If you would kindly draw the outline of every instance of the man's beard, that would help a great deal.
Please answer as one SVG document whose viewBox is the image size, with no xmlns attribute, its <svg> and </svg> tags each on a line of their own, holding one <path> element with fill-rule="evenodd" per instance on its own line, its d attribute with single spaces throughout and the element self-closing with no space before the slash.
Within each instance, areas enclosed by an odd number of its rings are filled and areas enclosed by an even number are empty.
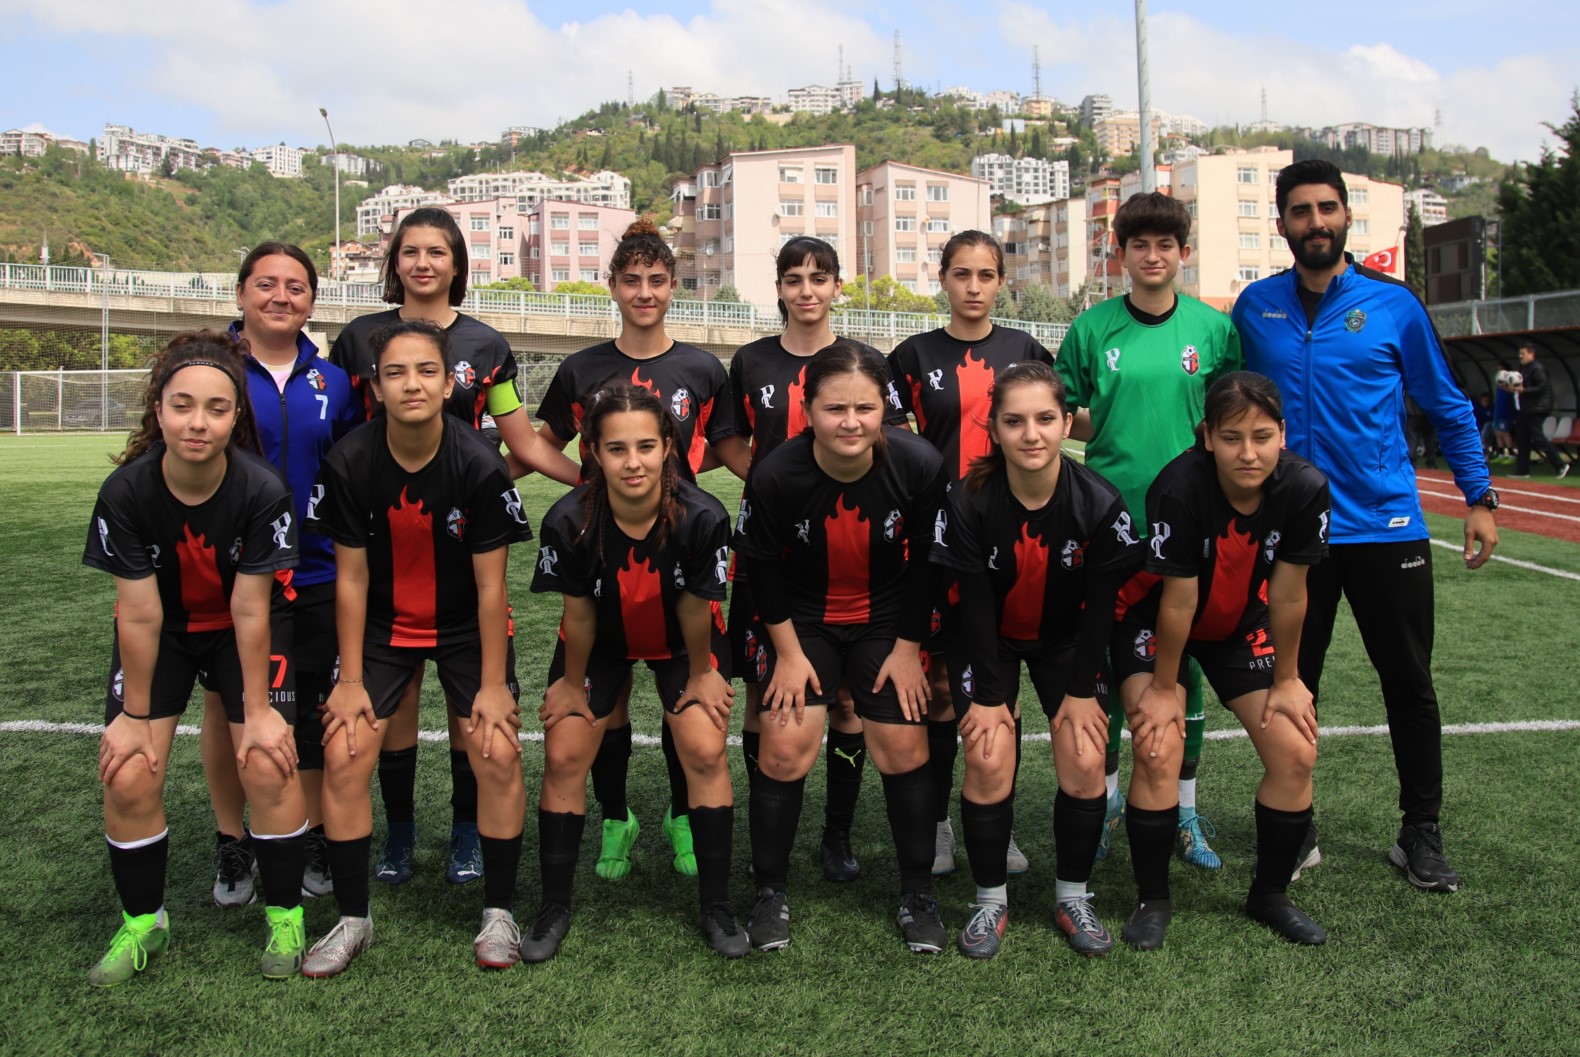
<svg viewBox="0 0 1580 1057">
<path fill-rule="evenodd" d="M 1330 239 L 1327 250 L 1318 249 L 1305 239 L 1290 242 L 1290 249 L 1298 264 L 1313 271 L 1323 271 L 1330 268 L 1342 259 L 1347 240 L 1347 226 L 1340 228 L 1330 228 L 1326 229 Z M 1309 232 L 1305 238 L 1311 237 Z"/>
</svg>

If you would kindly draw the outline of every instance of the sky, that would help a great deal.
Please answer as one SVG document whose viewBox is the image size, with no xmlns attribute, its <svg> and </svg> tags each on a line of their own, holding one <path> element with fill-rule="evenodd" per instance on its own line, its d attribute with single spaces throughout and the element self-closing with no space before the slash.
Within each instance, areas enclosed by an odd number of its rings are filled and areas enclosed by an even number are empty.
<svg viewBox="0 0 1580 1057">
<path fill-rule="evenodd" d="M 637 101 L 675 84 L 725 95 L 766 95 L 782 101 L 788 88 L 836 81 L 841 53 L 854 78 L 892 88 L 897 29 L 902 75 L 914 87 L 1033 92 L 1033 46 L 1040 61 L 1042 93 L 1072 104 L 1089 93 L 1108 93 L 1119 108 L 1134 108 L 1137 96 L 1134 2 L 1090 0 L 1082 5 L 983 0 L 967 5 L 930 0 L 684 0 L 639 8 L 600 0 L 448 0 L 443 6 L 400 0 L 0 0 L 10 88 L 0 99 L 0 128 L 37 127 L 86 140 L 111 122 L 227 148 L 329 142 L 318 108 L 327 106 L 337 140 L 354 144 L 403 143 L 412 139 L 494 140 L 508 125 L 552 126 L 609 100 L 625 100 L 630 76 Z M 1563 123 L 1580 80 L 1580 5 L 1564 0 L 1502 5 L 1461 0 L 1247 4 L 1200 0 L 1147 4 L 1153 106 L 1221 125 L 1257 121 L 1264 89 L 1271 120 L 1315 127 L 1354 120 L 1394 126 L 1438 126 L 1437 143 L 1487 148 L 1499 160 L 1534 160 L 1556 141 L 1543 122 Z"/>
</svg>

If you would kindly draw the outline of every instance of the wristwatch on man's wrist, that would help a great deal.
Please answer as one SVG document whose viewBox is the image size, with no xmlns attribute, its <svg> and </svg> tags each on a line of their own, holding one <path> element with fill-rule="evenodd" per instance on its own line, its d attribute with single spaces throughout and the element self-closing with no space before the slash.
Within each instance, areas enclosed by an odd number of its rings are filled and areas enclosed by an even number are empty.
<svg viewBox="0 0 1580 1057">
<path fill-rule="evenodd" d="M 1500 505 L 1499 493 L 1493 487 L 1488 487 L 1482 495 L 1475 500 L 1468 503 L 1470 507 L 1480 506 L 1492 510 L 1498 509 Z"/>
</svg>

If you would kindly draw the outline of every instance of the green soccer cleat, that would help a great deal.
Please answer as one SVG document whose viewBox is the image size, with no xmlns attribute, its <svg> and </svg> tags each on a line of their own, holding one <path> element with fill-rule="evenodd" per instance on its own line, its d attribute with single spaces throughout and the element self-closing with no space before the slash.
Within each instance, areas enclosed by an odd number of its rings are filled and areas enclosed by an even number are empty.
<svg viewBox="0 0 1580 1057">
<path fill-rule="evenodd" d="M 631 868 L 630 851 L 640 832 L 640 826 L 634 813 L 628 811 L 626 821 L 605 819 L 602 824 L 602 835 L 600 852 L 595 867 L 596 875 L 606 880 L 619 880 L 629 875 Z"/>
<path fill-rule="evenodd" d="M 1121 794 L 1117 790 L 1106 798 L 1104 823 L 1095 857 L 1097 861 L 1105 860 L 1110 853 L 1113 837 L 1122 828 L 1125 816 L 1126 802 Z"/>
<path fill-rule="evenodd" d="M 666 811 L 663 823 L 663 830 L 674 852 L 673 865 L 677 873 L 689 877 L 697 876 L 697 865 L 693 847 L 693 840 L 689 822 L 689 815 L 684 815 L 677 818 L 673 817 L 671 811 Z"/>
<path fill-rule="evenodd" d="M 267 905 L 265 910 L 269 931 L 269 936 L 261 961 L 261 973 L 267 979 L 276 980 L 293 978 L 300 975 L 306 946 L 302 906 L 287 909 Z"/>
<path fill-rule="evenodd" d="M 157 914 L 147 914 L 134 917 L 123 911 L 123 926 L 117 931 L 106 954 L 88 973 L 89 982 L 96 986 L 114 986 L 125 982 L 144 970 L 151 959 L 165 953 L 171 943 L 168 921 L 161 926 Z"/>
</svg>

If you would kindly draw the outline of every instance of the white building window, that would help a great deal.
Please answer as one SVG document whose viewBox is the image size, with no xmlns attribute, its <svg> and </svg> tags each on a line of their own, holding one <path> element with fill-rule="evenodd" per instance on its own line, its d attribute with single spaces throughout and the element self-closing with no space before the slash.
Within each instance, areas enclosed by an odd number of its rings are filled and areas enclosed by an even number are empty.
<svg viewBox="0 0 1580 1057">
<path fill-rule="evenodd" d="M 550 220 L 550 228 L 553 230 L 569 230 L 569 214 L 552 214 Z"/>
<path fill-rule="evenodd" d="M 1365 219 L 1355 219 L 1353 222 L 1353 232 L 1357 235 L 1365 235 L 1369 234 L 1369 222 Z"/>
<path fill-rule="evenodd" d="M 1256 266 L 1240 266 L 1237 270 L 1237 279 L 1242 282 L 1251 282 L 1260 279 L 1260 269 Z"/>
<path fill-rule="evenodd" d="M 513 240 L 514 236 L 514 231 L 513 227 L 501 227 L 498 232 L 498 236 L 501 241 L 506 241 Z"/>
<path fill-rule="evenodd" d="M 907 279 L 901 281 L 900 285 L 905 289 L 912 293 L 916 292 L 917 288 L 915 280 Z"/>
<path fill-rule="evenodd" d="M 529 221 L 529 234 L 535 236 L 541 234 L 541 226 L 540 221 L 536 218 L 534 218 Z"/>
<path fill-rule="evenodd" d="M 555 283 L 570 282 L 570 271 L 568 268 L 558 267 L 551 269 L 551 280 Z"/>
<path fill-rule="evenodd" d="M 470 223 L 469 226 L 471 231 L 480 232 L 489 230 L 489 218 L 486 216 L 480 216 L 474 215 L 469 218 Z"/>
<path fill-rule="evenodd" d="M 798 217 L 804 215 L 804 202 L 797 200 L 782 200 L 780 203 L 779 212 L 782 217 Z"/>
<path fill-rule="evenodd" d="M 491 245 L 474 245 L 470 247 L 470 256 L 476 260 L 483 260 L 490 259 L 492 255 Z"/>
<path fill-rule="evenodd" d="M 874 234 L 874 221 L 867 220 L 861 222 L 861 234 L 869 237 Z"/>
<path fill-rule="evenodd" d="M 815 168 L 815 182 L 819 184 L 828 185 L 838 184 L 839 175 L 838 169 L 834 168 L 820 166 Z"/>
<path fill-rule="evenodd" d="M 908 217 L 903 216 L 895 218 L 895 230 L 903 232 L 912 232 L 917 230 L 917 221 L 915 217 Z"/>
<path fill-rule="evenodd" d="M 928 250 L 927 259 L 930 264 L 941 264 L 942 256 L 942 252 L 941 248 L 932 248 Z"/>
<path fill-rule="evenodd" d="M 715 171 L 705 171 L 699 174 L 699 186 L 703 188 L 711 188 L 719 186 L 719 174 Z"/>
<path fill-rule="evenodd" d="M 874 200 L 874 194 L 873 189 L 869 186 L 861 190 L 858 195 L 858 205 L 871 206 Z"/>
<path fill-rule="evenodd" d="M 900 263 L 915 263 L 917 259 L 917 250 L 913 247 L 905 247 L 896 249 L 896 260 Z"/>
<path fill-rule="evenodd" d="M 502 251 L 498 256 L 498 262 L 501 267 L 507 267 L 514 266 L 515 262 L 515 254 Z"/>
<path fill-rule="evenodd" d="M 599 249 L 597 241 L 583 241 L 578 243 L 578 255 L 585 257 L 598 257 Z"/>
<path fill-rule="evenodd" d="M 1349 191 L 1349 202 L 1350 206 L 1364 206 L 1368 205 L 1369 194 L 1367 188 L 1354 188 Z"/>
<path fill-rule="evenodd" d="M 1188 266 L 1181 269 L 1181 280 L 1184 285 L 1191 286 L 1195 286 L 1199 281 L 1199 270 L 1197 266 Z"/>
<path fill-rule="evenodd" d="M 580 277 L 582 282 L 590 282 L 597 283 L 600 279 L 600 275 L 599 270 L 595 268 L 589 269 L 584 268 L 580 270 Z"/>
<path fill-rule="evenodd" d="M 804 169 L 799 166 L 781 166 L 779 169 L 779 179 L 780 183 L 797 184 L 804 182 Z"/>
<path fill-rule="evenodd" d="M 838 215 L 838 203 L 830 201 L 828 202 L 820 201 L 816 203 L 816 215 L 820 217 L 834 217 Z"/>
<path fill-rule="evenodd" d="M 540 259 L 541 253 L 541 246 L 536 244 L 535 244 L 530 247 L 530 258 L 535 260 Z"/>
<path fill-rule="evenodd" d="M 1241 217 L 1254 217 L 1258 216 L 1258 204 L 1255 200 L 1245 199 L 1240 199 L 1237 204 L 1237 215 Z"/>
<path fill-rule="evenodd" d="M 948 185 L 928 185 L 927 190 L 927 200 L 931 202 L 945 202 L 949 201 L 949 189 Z"/>
<path fill-rule="evenodd" d="M 1256 250 L 1260 248 L 1260 238 L 1258 233 L 1254 232 L 1241 232 L 1238 237 L 1239 239 L 1239 248 L 1243 250 Z"/>
<path fill-rule="evenodd" d="M 912 201 L 916 200 L 916 188 L 914 184 L 895 184 L 894 197 L 896 201 Z"/>
<path fill-rule="evenodd" d="M 584 231 L 590 231 L 597 230 L 598 226 L 598 218 L 596 214 L 580 214 L 578 217 L 578 229 Z"/>
<path fill-rule="evenodd" d="M 697 220 L 714 221 L 719 220 L 722 216 L 721 206 L 716 203 L 710 203 L 706 204 L 699 204 L 697 208 Z"/>
<path fill-rule="evenodd" d="M 1238 167 L 1236 171 L 1237 179 L 1237 183 L 1242 184 L 1257 184 L 1259 181 L 1259 172 L 1257 168 L 1253 167 Z"/>
<path fill-rule="evenodd" d="M 929 219 L 927 225 L 927 231 L 930 233 L 948 233 L 950 229 L 948 219 Z"/>
<path fill-rule="evenodd" d="M 551 244 L 550 254 L 556 256 L 569 256 L 569 241 L 556 241 Z"/>
</svg>

